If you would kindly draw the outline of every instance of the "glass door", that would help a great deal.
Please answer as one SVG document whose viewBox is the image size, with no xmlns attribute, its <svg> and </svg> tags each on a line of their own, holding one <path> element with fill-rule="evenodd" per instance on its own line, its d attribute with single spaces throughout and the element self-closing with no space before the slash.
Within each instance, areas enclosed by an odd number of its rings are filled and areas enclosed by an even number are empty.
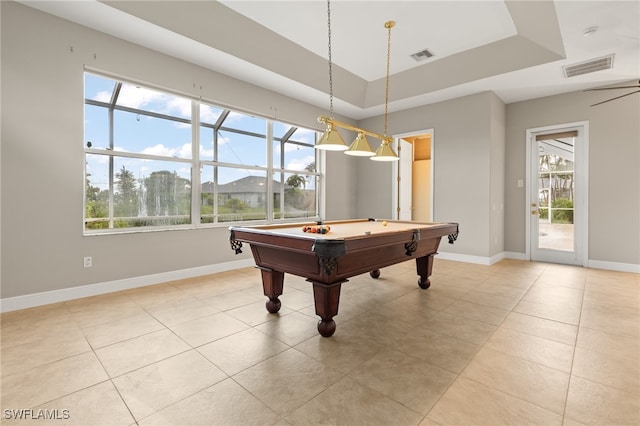
<svg viewBox="0 0 640 426">
<path fill-rule="evenodd" d="M 583 210 L 577 210 L 583 205 L 579 202 L 582 195 L 577 174 L 580 170 L 575 161 L 581 158 L 577 153 L 581 139 L 577 128 L 549 133 L 535 133 L 531 135 L 530 172 L 529 177 L 531 186 L 530 195 L 530 239 L 532 260 L 571 264 L 582 264 L 582 253 L 583 245 L 580 238 L 582 222 L 579 220 L 583 214 Z"/>
</svg>

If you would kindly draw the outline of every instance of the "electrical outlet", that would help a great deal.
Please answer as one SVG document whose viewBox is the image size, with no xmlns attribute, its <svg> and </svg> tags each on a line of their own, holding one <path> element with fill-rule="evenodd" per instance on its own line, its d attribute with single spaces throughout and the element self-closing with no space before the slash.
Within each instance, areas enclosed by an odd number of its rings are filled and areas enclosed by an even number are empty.
<svg viewBox="0 0 640 426">
<path fill-rule="evenodd" d="M 92 258 L 91 256 L 88 256 L 84 257 L 84 266 L 85 268 L 89 268 L 92 267 Z"/>
</svg>

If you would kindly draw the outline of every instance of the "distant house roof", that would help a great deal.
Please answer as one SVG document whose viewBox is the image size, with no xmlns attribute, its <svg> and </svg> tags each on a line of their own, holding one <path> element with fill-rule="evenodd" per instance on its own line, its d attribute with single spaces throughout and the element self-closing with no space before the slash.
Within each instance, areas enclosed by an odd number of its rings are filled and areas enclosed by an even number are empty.
<svg viewBox="0 0 640 426">
<path fill-rule="evenodd" d="M 218 185 L 218 193 L 264 193 L 266 190 L 266 178 L 258 176 L 247 176 L 232 182 Z M 206 193 L 212 193 L 214 182 L 206 182 L 202 184 L 202 191 Z M 273 180 L 273 188 L 274 192 L 280 192 L 283 183 Z M 285 184 L 283 189 L 288 189 L 291 187 Z"/>
</svg>

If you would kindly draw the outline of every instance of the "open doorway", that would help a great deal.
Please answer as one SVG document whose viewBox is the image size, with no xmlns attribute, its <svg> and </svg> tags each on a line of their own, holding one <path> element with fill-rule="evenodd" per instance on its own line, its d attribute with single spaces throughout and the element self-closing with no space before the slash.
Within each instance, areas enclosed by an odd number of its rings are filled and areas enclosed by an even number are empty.
<svg viewBox="0 0 640 426">
<path fill-rule="evenodd" d="M 395 195 L 394 199 L 395 203 L 394 209 L 397 213 L 397 219 L 424 222 L 433 222 L 433 130 L 429 129 L 408 134 L 396 135 L 400 160 L 397 164 L 395 172 L 397 179 L 397 185 L 394 185 Z"/>
</svg>

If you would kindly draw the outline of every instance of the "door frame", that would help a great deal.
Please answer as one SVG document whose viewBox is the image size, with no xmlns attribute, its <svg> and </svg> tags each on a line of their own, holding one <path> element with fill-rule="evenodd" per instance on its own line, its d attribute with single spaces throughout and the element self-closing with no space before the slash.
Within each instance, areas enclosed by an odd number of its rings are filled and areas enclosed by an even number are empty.
<svg viewBox="0 0 640 426">
<path fill-rule="evenodd" d="M 532 191 L 533 181 L 537 182 L 538 176 L 538 170 L 533 170 L 532 163 L 532 144 L 535 140 L 535 136 L 539 134 L 552 133 L 570 130 L 577 130 L 580 138 L 579 142 L 574 145 L 575 194 L 574 215 L 574 227 L 575 247 L 579 248 L 575 251 L 576 257 L 571 264 L 588 266 L 589 242 L 588 236 L 589 190 L 589 121 L 579 121 L 570 123 L 534 128 L 527 129 L 525 142 L 526 150 L 525 212 L 525 224 L 526 228 L 525 241 L 525 256 L 526 260 L 532 260 L 531 213 Z M 553 259 L 542 259 L 541 261 L 553 262 Z"/>
<path fill-rule="evenodd" d="M 403 169 L 400 164 L 408 155 L 411 160 L 407 163 L 412 164 L 413 158 L 413 150 L 409 151 L 398 148 L 397 152 L 401 160 L 393 163 L 392 170 L 392 176 L 394 181 L 392 187 L 392 215 L 394 219 L 399 219 L 401 201 L 408 197 L 411 201 L 412 195 L 412 191 L 411 186 L 406 195 L 403 185 L 401 185 L 401 179 L 407 179 L 412 180 L 412 166 L 408 171 Z M 430 195 L 431 201 L 430 206 L 430 212 L 431 220 L 435 222 L 434 215 L 435 167 L 435 133 L 433 127 L 428 129 L 420 130 L 399 134 L 393 136 L 396 143 L 396 147 L 400 148 L 400 139 L 410 137 L 428 134 L 430 135 L 431 143 L 430 149 L 431 163 L 430 175 L 431 175 Z"/>
</svg>

